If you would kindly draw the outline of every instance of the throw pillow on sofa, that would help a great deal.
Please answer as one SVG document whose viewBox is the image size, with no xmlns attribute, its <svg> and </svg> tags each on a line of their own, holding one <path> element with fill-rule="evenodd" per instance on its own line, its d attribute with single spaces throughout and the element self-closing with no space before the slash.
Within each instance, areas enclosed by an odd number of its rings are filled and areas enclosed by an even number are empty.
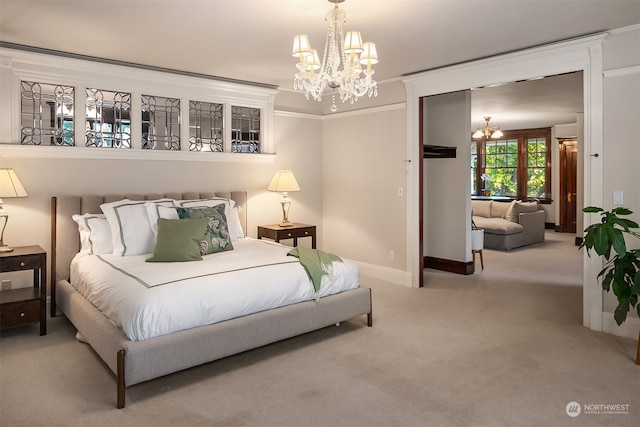
<svg viewBox="0 0 640 427">
<path fill-rule="evenodd" d="M 538 201 L 529 202 L 515 201 L 505 215 L 505 218 L 515 223 L 519 223 L 519 217 L 520 213 L 524 213 L 535 212 L 538 210 Z"/>
<path fill-rule="evenodd" d="M 490 218 L 491 216 L 491 211 L 492 201 L 480 200 L 471 200 L 472 215 L 475 216 Z"/>
</svg>

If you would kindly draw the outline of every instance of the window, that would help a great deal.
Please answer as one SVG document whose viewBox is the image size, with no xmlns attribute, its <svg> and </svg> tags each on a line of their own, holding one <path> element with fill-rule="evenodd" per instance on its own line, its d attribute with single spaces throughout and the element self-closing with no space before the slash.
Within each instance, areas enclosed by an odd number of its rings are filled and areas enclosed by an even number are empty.
<svg viewBox="0 0 640 427">
<path fill-rule="evenodd" d="M 71 157 L 75 158 L 172 159 L 213 162 L 270 163 L 274 152 L 274 106 L 277 89 L 273 88 L 241 84 L 230 87 L 228 83 L 202 74 L 172 73 L 151 67 L 141 70 L 80 56 L 72 58 L 37 51 L 2 48 L 3 82 L 15 82 L 2 86 L 0 100 L 6 113 L 2 129 L 3 145 L 22 145 L 19 149 L 41 156 Z"/>
<path fill-rule="evenodd" d="M 75 88 L 71 86 L 22 81 L 21 86 L 21 144 L 43 145 L 74 146 L 74 100 Z"/>
<path fill-rule="evenodd" d="M 175 98 L 168 98 L 156 96 L 142 95 L 142 148 L 154 150 L 180 150 L 180 100 Z"/>
<path fill-rule="evenodd" d="M 232 118 L 231 128 L 232 137 L 231 142 L 232 152 L 243 153 L 260 153 L 261 149 L 260 144 L 260 109 L 247 107 L 231 106 Z"/>
<path fill-rule="evenodd" d="M 194 101 L 189 101 L 189 151 L 198 151 L 223 152 L 224 121 L 224 104 Z"/>
<path fill-rule="evenodd" d="M 550 201 L 551 197 L 550 164 L 550 128 L 504 131 L 502 139 L 495 140 L 482 138 L 471 142 L 471 167 L 472 195 L 499 196 L 521 199 L 533 198 Z"/>
<path fill-rule="evenodd" d="M 131 137 L 130 133 L 131 125 L 130 115 L 131 105 L 131 94 L 129 93 L 108 91 L 99 89 L 86 89 L 86 99 L 85 146 L 90 147 L 131 148 Z"/>
</svg>

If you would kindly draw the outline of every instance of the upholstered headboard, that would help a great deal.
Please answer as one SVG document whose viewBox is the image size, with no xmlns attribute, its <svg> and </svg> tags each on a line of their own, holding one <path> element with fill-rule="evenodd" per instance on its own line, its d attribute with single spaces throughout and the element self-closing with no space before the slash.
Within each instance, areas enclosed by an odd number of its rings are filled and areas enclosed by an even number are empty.
<svg viewBox="0 0 640 427">
<path fill-rule="evenodd" d="M 240 207 L 239 212 L 241 224 L 246 234 L 247 218 L 247 191 L 231 191 L 229 192 L 197 192 L 137 194 L 109 195 L 55 196 L 51 198 L 51 275 L 52 297 L 54 299 L 55 285 L 58 280 L 65 280 L 69 278 L 70 265 L 71 261 L 80 248 L 80 241 L 77 223 L 72 218 L 72 214 L 101 213 L 100 204 L 126 199 L 135 200 L 154 200 L 165 198 L 180 200 L 205 199 L 215 197 L 228 198 L 234 200 L 236 205 Z M 52 301 L 52 311 L 54 308 L 54 301 Z"/>
</svg>

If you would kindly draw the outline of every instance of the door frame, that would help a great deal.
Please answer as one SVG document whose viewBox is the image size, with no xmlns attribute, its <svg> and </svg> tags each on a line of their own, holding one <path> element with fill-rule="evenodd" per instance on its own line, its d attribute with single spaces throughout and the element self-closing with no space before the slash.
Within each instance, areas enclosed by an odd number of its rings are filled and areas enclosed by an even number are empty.
<svg viewBox="0 0 640 427">
<path fill-rule="evenodd" d="M 420 98 L 427 96 L 501 83 L 510 82 L 576 71 L 583 71 L 584 135 L 584 150 L 578 154 L 583 156 L 583 171 L 582 190 L 584 206 L 603 204 L 603 159 L 601 155 L 603 146 L 603 75 L 602 43 L 608 34 L 604 33 L 471 62 L 433 70 L 409 76 L 403 79 L 407 94 L 407 156 L 410 166 L 407 187 L 407 271 L 411 274 L 413 287 L 420 287 L 423 274 L 421 251 L 423 236 L 419 231 L 422 214 L 422 183 L 419 178 L 422 174 L 420 138 L 420 107 Z M 583 257 L 583 325 L 594 330 L 603 331 L 603 295 L 597 283 L 596 278 L 603 262 L 595 257 L 590 259 L 585 253 Z M 585 227 L 594 221 L 593 216 L 583 216 L 583 223 Z"/>
</svg>

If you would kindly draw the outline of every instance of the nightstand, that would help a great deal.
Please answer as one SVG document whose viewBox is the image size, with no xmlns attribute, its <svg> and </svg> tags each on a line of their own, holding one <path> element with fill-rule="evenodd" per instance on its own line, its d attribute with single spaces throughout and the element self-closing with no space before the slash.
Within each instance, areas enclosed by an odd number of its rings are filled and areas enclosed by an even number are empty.
<svg viewBox="0 0 640 427">
<path fill-rule="evenodd" d="M 258 231 L 257 235 L 258 239 L 267 238 L 271 239 L 277 242 L 288 239 L 293 239 L 293 247 L 297 246 L 298 242 L 298 238 L 307 237 L 311 237 L 312 248 L 316 249 L 316 226 L 312 225 L 297 223 L 293 223 L 293 225 L 288 227 L 282 227 L 277 224 L 258 226 Z"/>
<path fill-rule="evenodd" d="M 40 322 L 40 335 L 46 335 L 46 252 L 39 246 L 24 246 L 22 247 L 14 247 L 13 251 L 0 253 L 0 273 L 27 270 L 33 270 L 33 287 L 12 289 L 0 292 L 0 329 L 17 327 Z"/>
</svg>

